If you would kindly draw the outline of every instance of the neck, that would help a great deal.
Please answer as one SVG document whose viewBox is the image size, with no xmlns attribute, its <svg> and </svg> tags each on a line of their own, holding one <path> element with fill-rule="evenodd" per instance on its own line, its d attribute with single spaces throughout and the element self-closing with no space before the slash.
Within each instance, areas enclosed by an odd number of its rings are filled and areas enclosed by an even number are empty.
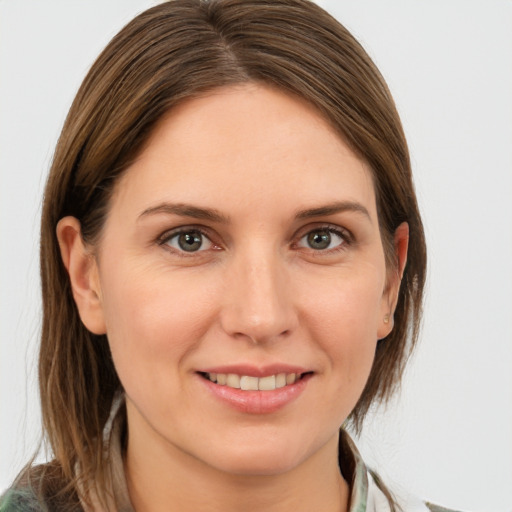
<svg viewBox="0 0 512 512">
<path fill-rule="evenodd" d="M 163 439 L 151 441 L 147 438 L 139 445 L 136 436 L 130 435 L 125 460 L 125 469 L 129 495 L 135 510 L 148 512 L 171 511 L 190 512 L 200 510 L 204 512 L 234 512 L 242 509 L 248 512 L 309 512 L 314 509 L 329 512 L 346 512 L 348 507 L 349 487 L 341 475 L 338 465 L 338 437 L 334 437 L 307 459 L 288 471 L 271 475 L 244 475 L 228 473 L 215 468 L 180 450 Z"/>
</svg>

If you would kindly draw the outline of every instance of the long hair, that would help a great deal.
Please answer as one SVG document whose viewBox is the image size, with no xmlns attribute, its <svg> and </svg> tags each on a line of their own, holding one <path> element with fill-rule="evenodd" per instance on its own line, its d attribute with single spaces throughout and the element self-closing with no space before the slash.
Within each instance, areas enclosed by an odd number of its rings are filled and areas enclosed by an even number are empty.
<svg viewBox="0 0 512 512">
<path fill-rule="evenodd" d="M 396 108 L 383 78 L 362 47 L 341 24 L 309 0 L 172 0 L 143 12 L 118 33 L 94 63 L 79 90 L 69 112 L 56 149 L 44 195 L 40 255 L 43 304 L 43 320 L 39 365 L 39 380 L 44 430 L 55 459 L 43 469 L 44 493 L 86 498 L 92 487 L 105 497 L 104 448 L 102 434 L 116 390 L 121 386 L 112 361 L 106 337 L 92 334 L 82 324 L 71 293 L 68 276 L 61 260 L 55 229 L 59 219 L 70 214 L 80 220 L 84 242 L 94 245 L 101 233 L 115 183 L 148 141 L 157 122 L 181 101 L 229 84 L 252 82 L 267 84 L 305 99 L 323 115 L 355 152 L 370 164 L 375 189 L 379 219 L 388 268 L 394 268 L 393 232 L 401 222 L 409 223 L 409 253 L 396 307 L 394 329 L 386 339 L 378 342 L 373 367 L 365 388 L 350 418 L 359 429 L 371 403 L 388 401 L 398 385 L 408 356 L 418 337 L 426 263 L 425 240 L 412 180 L 408 149 Z M 79 477 L 74 469 L 80 465 Z"/>
</svg>

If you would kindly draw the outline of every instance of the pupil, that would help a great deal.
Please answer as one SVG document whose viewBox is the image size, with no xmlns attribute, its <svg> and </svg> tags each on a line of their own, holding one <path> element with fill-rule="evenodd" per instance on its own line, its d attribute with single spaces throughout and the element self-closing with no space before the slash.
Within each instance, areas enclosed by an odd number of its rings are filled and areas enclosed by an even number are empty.
<svg viewBox="0 0 512 512">
<path fill-rule="evenodd" d="M 201 247 L 202 243 L 201 236 L 198 232 L 190 232 L 188 233 L 184 233 L 179 236 L 178 242 L 181 249 L 188 252 L 192 252 L 197 250 Z"/>
<path fill-rule="evenodd" d="M 308 234 L 308 242 L 310 246 L 315 249 L 324 249 L 329 247 L 331 241 L 331 237 L 329 232 L 325 231 L 319 231 Z"/>
</svg>

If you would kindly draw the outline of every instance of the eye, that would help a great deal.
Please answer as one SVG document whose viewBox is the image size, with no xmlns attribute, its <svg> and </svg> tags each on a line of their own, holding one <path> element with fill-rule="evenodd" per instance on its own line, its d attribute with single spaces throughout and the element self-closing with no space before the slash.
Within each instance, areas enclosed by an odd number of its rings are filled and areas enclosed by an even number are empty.
<svg viewBox="0 0 512 512">
<path fill-rule="evenodd" d="M 303 236 L 301 238 L 298 244 L 301 247 L 309 248 L 317 251 L 321 251 L 339 248 L 347 242 L 346 238 L 343 233 L 332 228 L 321 228 L 310 231 Z"/>
<path fill-rule="evenodd" d="M 196 229 L 191 229 L 187 230 L 182 230 L 174 233 L 166 237 L 163 243 L 176 250 L 191 253 L 206 250 L 212 247 L 212 242 L 200 231 Z"/>
</svg>

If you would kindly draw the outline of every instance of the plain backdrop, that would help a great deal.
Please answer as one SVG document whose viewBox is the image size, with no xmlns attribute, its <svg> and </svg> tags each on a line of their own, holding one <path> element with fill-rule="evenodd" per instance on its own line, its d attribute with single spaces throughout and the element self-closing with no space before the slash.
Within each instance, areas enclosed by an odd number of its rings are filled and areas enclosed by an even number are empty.
<svg viewBox="0 0 512 512">
<path fill-rule="evenodd" d="M 401 394 L 386 411 L 377 411 L 369 418 L 359 446 L 367 459 L 387 480 L 420 496 L 461 510 L 512 512 L 512 4 L 511 0 L 333 0 L 320 2 L 358 37 L 386 77 L 401 115 L 410 146 L 419 200 L 425 223 L 429 248 L 429 271 L 424 325 L 420 346 L 407 372 Z M 86 71 L 105 44 L 133 15 L 156 3 L 148 0 L 0 0 L 0 469 L 0 490 L 6 487 L 34 449 L 39 433 L 39 406 L 36 389 L 36 356 L 39 328 L 38 227 L 42 189 L 65 114 Z"/>
</svg>

